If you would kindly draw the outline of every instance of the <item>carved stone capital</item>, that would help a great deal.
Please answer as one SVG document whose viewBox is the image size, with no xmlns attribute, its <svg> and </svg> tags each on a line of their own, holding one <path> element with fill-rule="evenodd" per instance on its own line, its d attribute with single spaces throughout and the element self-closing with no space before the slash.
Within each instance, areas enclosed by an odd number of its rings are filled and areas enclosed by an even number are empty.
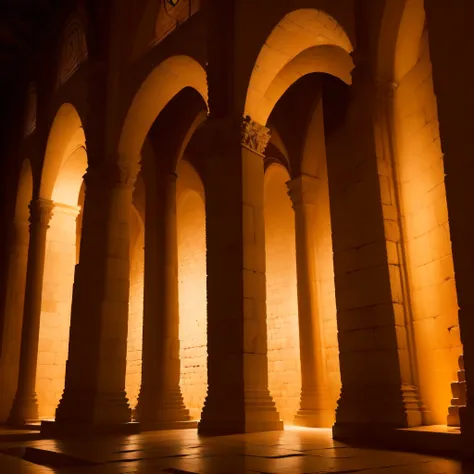
<svg viewBox="0 0 474 474">
<path fill-rule="evenodd" d="M 266 127 L 254 121 L 248 116 L 243 118 L 241 125 L 241 145 L 264 157 L 265 151 L 270 139 L 270 130 Z"/>
<path fill-rule="evenodd" d="M 47 199 L 39 198 L 35 200 L 32 200 L 29 206 L 30 211 L 30 215 L 29 220 L 31 225 L 38 225 L 44 227 L 49 227 L 49 223 L 53 215 L 54 205 L 53 201 Z"/>
<path fill-rule="evenodd" d="M 138 160 L 121 160 L 116 158 L 99 163 L 89 164 L 84 179 L 87 188 L 91 189 L 92 188 L 97 189 L 106 188 L 110 189 L 115 188 L 126 188 L 133 189 L 140 167 Z"/>
<path fill-rule="evenodd" d="M 316 204 L 317 198 L 317 191 L 318 179 L 307 175 L 300 175 L 300 176 L 287 182 L 288 194 L 292 202 L 293 208 L 296 209 L 299 205 L 308 204 L 312 205 Z"/>
</svg>

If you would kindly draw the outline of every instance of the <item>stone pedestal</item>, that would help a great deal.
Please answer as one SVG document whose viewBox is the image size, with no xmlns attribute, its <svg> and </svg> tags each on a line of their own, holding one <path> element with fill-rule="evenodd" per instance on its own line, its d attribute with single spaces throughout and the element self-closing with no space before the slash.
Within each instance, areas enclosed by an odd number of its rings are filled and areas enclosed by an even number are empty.
<svg viewBox="0 0 474 474">
<path fill-rule="evenodd" d="M 129 221 L 131 212 L 132 192 L 139 164 L 125 157 L 114 157 L 109 160 L 89 167 L 85 177 L 86 191 L 83 215 L 80 261 L 76 267 L 72 301 L 69 355 L 66 368 L 65 390 L 56 412 L 56 422 L 53 427 L 49 426 L 47 431 L 56 430 L 58 434 L 68 432 L 72 429 L 102 432 L 126 431 L 131 418 L 131 412 L 125 393 L 125 385 L 130 264 L 129 257 Z"/>
<path fill-rule="evenodd" d="M 331 405 L 324 351 L 324 343 L 322 321 L 318 310 L 314 244 L 314 222 L 317 179 L 309 176 L 303 175 L 287 183 L 295 214 L 295 223 L 298 305 L 302 386 L 301 390 L 300 407 L 294 421 L 295 425 L 311 427 L 332 427 L 334 416 L 333 409 Z"/>
<path fill-rule="evenodd" d="M 12 426 L 21 426 L 38 420 L 38 408 L 35 390 L 41 310 L 43 277 L 45 257 L 46 236 L 53 209 L 52 201 L 44 199 L 36 199 L 30 205 L 30 241 L 29 245 L 22 330 L 18 385 L 13 405 L 7 423 Z"/>
<path fill-rule="evenodd" d="M 460 408 L 466 405 L 466 382 L 464 364 L 463 355 L 461 355 L 458 360 L 459 368 L 457 375 L 458 380 L 452 383 L 451 387 L 453 398 L 452 398 L 450 407 L 448 409 L 447 426 L 460 426 L 460 416 L 459 414 Z"/>
<path fill-rule="evenodd" d="M 268 390 L 268 374 L 266 320 L 265 248 L 263 212 L 263 182 L 264 175 L 263 154 L 269 138 L 269 130 L 247 118 L 240 124 L 238 120 L 209 121 L 202 143 L 209 148 L 202 152 L 208 159 L 206 186 L 206 202 L 208 329 L 208 392 L 198 429 L 201 434 L 225 434 L 275 430 L 280 430 L 283 426 Z"/>
<path fill-rule="evenodd" d="M 157 215 L 147 211 L 145 242 L 145 272 L 143 360 L 142 365 L 142 382 L 136 414 L 136 418 L 141 424 L 141 429 L 161 429 L 188 428 L 193 426 L 189 412 L 184 405 L 180 387 L 179 330 L 178 265 L 176 206 L 176 174 L 166 174 L 161 177 L 156 196 L 158 204 Z M 155 210 L 154 203 L 150 203 L 148 209 Z"/>
</svg>

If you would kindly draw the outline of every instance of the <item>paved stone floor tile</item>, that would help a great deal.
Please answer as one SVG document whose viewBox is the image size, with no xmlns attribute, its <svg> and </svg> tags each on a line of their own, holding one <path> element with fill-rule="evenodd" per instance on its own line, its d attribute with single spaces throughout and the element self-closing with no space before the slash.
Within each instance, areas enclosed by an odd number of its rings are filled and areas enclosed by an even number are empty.
<svg viewBox="0 0 474 474">
<path fill-rule="evenodd" d="M 145 433 L 137 435 L 103 438 L 80 438 L 60 441 L 52 440 L 36 440 L 16 442 L 0 442 L 0 474 L 156 474 L 160 473 L 177 474 L 291 474 L 347 474 L 351 473 L 372 474 L 474 474 L 474 468 L 457 461 L 418 454 L 354 448 L 332 440 L 330 430 L 312 430 L 292 428 L 284 431 L 220 437 L 200 437 L 195 430 L 187 430 Z"/>
</svg>

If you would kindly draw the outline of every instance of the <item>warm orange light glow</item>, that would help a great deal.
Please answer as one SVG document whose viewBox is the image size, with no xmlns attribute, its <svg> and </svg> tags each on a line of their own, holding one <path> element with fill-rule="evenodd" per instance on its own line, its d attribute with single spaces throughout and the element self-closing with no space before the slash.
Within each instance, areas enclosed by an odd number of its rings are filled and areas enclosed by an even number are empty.
<svg viewBox="0 0 474 474">
<path fill-rule="evenodd" d="M 38 352 L 37 391 L 40 418 L 53 416 L 64 387 L 65 367 L 68 349 L 70 314 L 76 257 L 76 219 L 80 209 L 64 207 L 56 204 L 47 237 L 46 252 L 44 274 L 39 346 Z"/>
<path fill-rule="evenodd" d="M 267 171 L 265 177 L 264 211 L 265 223 L 266 259 L 267 313 L 269 388 L 281 417 L 286 422 L 292 422 L 299 407 L 301 380 L 296 274 L 295 231 L 294 213 L 287 192 L 286 183 L 290 178 L 284 167 L 273 165 Z"/>
<path fill-rule="evenodd" d="M 143 310 L 144 284 L 144 232 L 143 225 L 137 211 L 133 209 L 130 228 L 130 285 L 127 353 L 126 380 L 126 387 L 127 397 L 132 408 L 136 407 L 141 381 L 142 356 Z"/>
<path fill-rule="evenodd" d="M 285 16 L 275 28 L 267 39 L 258 57 L 250 80 L 245 107 L 245 112 L 258 122 L 265 124 L 274 106 L 285 92 L 297 79 L 310 72 L 324 72 L 336 75 L 343 80 L 350 81 L 350 72 L 352 68 L 352 61 L 349 55 L 352 50 L 352 45 L 345 32 L 337 22 L 324 12 L 313 9 L 300 9 L 292 12 Z"/>
<path fill-rule="evenodd" d="M 397 167 L 406 256 L 407 273 L 413 321 L 413 343 L 416 360 L 415 366 L 421 398 L 428 410 L 423 421 L 427 424 L 445 424 L 451 397 L 450 383 L 455 380 L 458 367 L 457 360 L 462 351 L 459 333 L 457 301 L 444 177 L 443 156 L 439 139 L 437 107 L 433 87 L 427 32 L 425 31 L 418 48 L 411 47 L 417 50 L 418 61 L 401 77 L 395 98 L 395 132 L 394 136 L 397 153 Z M 399 35 L 408 35 L 410 27 L 416 34 L 414 38 L 419 38 L 425 18 L 413 15 L 405 20 Z M 408 45 L 408 38 L 400 38 L 396 64 L 400 72 L 402 56 L 406 53 L 402 46 Z M 423 9 L 422 1 L 410 1 L 410 5 Z M 413 23 L 418 18 L 418 24 Z"/>
<path fill-rule="evenodd" d="M 77 218 L 80 212 L 79 196 L 87 166 L 87 159 L 84 134 L 79 116 L 72 105 L 64 104 L 60 109 L 55 119 L 49 136 L 41 184 L 41 196 L 54 201 L 53 215 L 47 234 L 44 270 L 37 369 L 36 380 L 36 390 L 38 401 L 39 417 L 44 418 L 53 417 L 64 388 L 65 368 L 68 352 L 70 317 L 75 266 L 78 254 L 76 245 L 80 240 L 78 236 Z"/>
<path fill-rule="evenodd" d="M 177 192 L 178 196 L 177 221 L 178 235 L 178 267 L 179 289 L 179 326 L 181 373 L 180 383 L 184 402 L 193 418 L 199 420 L 207 390 L 207 312 L 206 289 L 206 252 L 205 211 L 202 184 L 196 172 L 188 163 L 182 161 L 178 174 Z"/>
</svg>

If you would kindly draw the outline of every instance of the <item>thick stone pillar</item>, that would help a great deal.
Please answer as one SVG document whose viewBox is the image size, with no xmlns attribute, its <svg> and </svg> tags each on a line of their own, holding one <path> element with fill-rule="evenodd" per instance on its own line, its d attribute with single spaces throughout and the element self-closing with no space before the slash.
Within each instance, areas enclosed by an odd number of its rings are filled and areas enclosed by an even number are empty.
<svg viewBox="0 0 474 474">
<path fill-rule="evenodd" d="M 126 357 L 127 351 L 129 283 L 130 274 L 129 233 L 133 185 L 138 171 L 138 164 L 114 156 L 110 161 L 89 165 L 85 178 L 86 191 L 83 215 L 80 261 L 76 267 L 73 294 L 68 360 L 66 366 L 65 390 L 56 412 L 56 421 L 54 425 L 43 423 L 43 430 L 45 434 L 52 430 L 59 434 L 84 432 L 127 431 L 138 428 L 129 424 L 131 412 L 125 392 Z"/>
<path fill-rule="evenodd" d="M 300 408 L 295 418 L 295 425 L 311 427 L 329 427 L 333 425 L 334 411 L 331 405 L 325 360 L 322 320 L 318 310 L 314 244 L 314 220 L 316 212 L 316 187 L 319 181 L 311 176 L 303 175 L 288 182 L 289 195 L 292 201 L 295 214 L 296 257 L 297 269 L 297 285 L 302 385 L 301 389 Z"/>
<path fill-rule="evenodd" d="M 263 154 L 269 139 L 269 130 L 246 117 L 243 121 L 228 119 L 219 120 L 210 119 L 203 144 L 211 148 L 204 152 L 209 159 L 206 175 L 206 207 L 208 326 L 208 392 L 198 430 L 205 434 L 217 434 L 280 430 L 283 426 L 268 389 L 264 224 L 263 215 L 263 187 L 264 177 Z"/>
<path fill-rule="evenodd" d="M 409 317 L 407 310 L 406 289 L 400 269 L 403 264 L 399 220 L 396 202 L 391 160 L 390 129 L 385 119 L 389 109 L 380 100 L 381 91 L 362 57 L 354 72 L 351 97 L 344 122 L 326 140 L 333 244 L 339 351 L 342 388 L 337 409 L 333 434 L 336 439 L 376 438 L 379 434 L 394 429 L 420 425 L 422 421 L 421 408 L 414 376 L 409 339 Z"/>
<path fill-rule="evenodd" d="M 25 292 L 19 370 L 18 387 L 8 421 L 9 425 L 20 426 L 38 419 L 38 409 L 35 389 L 37 366 L 42 294 L 43 278 L 45 258 L 46 236 L 53 209 L 52 201 L 40 198 L 30 203 L 30 238 Z"/>
<path fill-rule="evenodd" d="M 6 285 L 3 327 L 0 333 L 1 340 L 0 357 L 0 385 L 2 389 L 2 395 L 0 399 L 0 420 L 7 420 L 18 384 L 18 368 L 21 344 L 22 319 L 24 307 L 26 275 L 28 259 L 29 227 L 28 215 L 24 216 L 19 215 L 13 219 L 7 266 L 7 278 Z"/>
<path fill-rule="evenodd" d="M 437 100 L 441 148 L 444 155 L 445 183 L 457 294 L 459 309 L 458 315 L 460 336 L 463 347 L 463 364 L 465 380 L 465 405 L 459 408 L 461 431 L 465 441 L 466 450 L 471 456 L 474 440 L 474 221 L 472 217 L 474 213 L 474 133 L 474 116 L 472 112 L 474 105 L 474 90 L 472 86 L 472 79 L 474 72 L 474 63 L 468 60 L 474 47 L 474 36 L 472 32 L 472 19 L 474 15 L 474 4 L 468 0 L 460 0 L 445 8 L 437 2 L 425 2 L 426 20 L 428 31 L 434 90 Z"/>
<path fill-rule="evenodd" d="M 178 267 L 176 185 L 177 176 L 173 174 L 161 175 L 158 187 L 157 205 L 148 198 L 145 235 L 145 276 L 143 345 L 142 360 L 142 382 L 137 409 L 137 419 L 141 424 L 141 429 L 168 429 L 192 427 L 191 417 L 183 402 L 180 386 L 179 331 Z"/>
</svg>

